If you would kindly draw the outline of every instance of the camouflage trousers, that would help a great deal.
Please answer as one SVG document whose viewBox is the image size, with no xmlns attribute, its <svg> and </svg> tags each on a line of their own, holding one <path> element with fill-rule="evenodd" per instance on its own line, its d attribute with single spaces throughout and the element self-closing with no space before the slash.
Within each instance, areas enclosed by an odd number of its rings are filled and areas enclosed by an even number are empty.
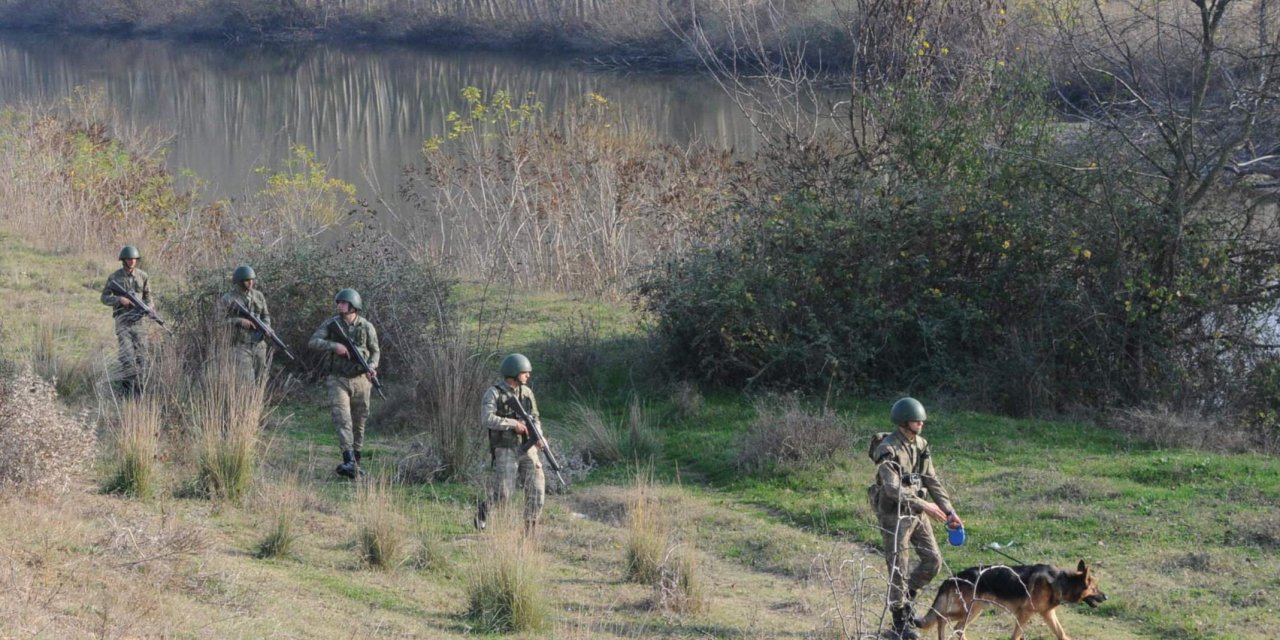
<svg viewBox="0 0 1280 640">
<path fill-rule="evenodd" d="M 267 348 L 264 340 L 253 343 L 236 342 L 232 347 L 234 359 L 237 369 L 243 377 L 253 382 L 259 382 L 267 371 Z"/>
<path fill-rule="evenodd" d="M 361 450 L 364 436 L 366 422 L 369 412 L 372 383 L 366 376 L 362 375 L 350 378 L 330 375 L 326 381 L 331 414 L 337 433 L 341 450 L 357 452 Z"/>
<path fill-rule="evenodd" d="M 925 516 L 901 515 L 895 512 L 877 514 L 883 540 L 887 567 L 890 574 L 888 600 L 891 606 L 896 607 L 908 602 L 913 594 L 929 583 L 937 574 L 941 565 L 941 553 L 932 529 Z M 908 545 L 914 548 L 919 560 L 908 574 Z"/>
<path fill-rule="evenodd" d="M 492 472 L 489 490 L 489 503 L 492 508 L 507 504 L 515 492 L 518 480 L 523 485 L 525 497 L 524 512 L 525 523 L 536 524 L 542 511 L 545 500 L 545 478 L 541 460 L 537 447 L 531 447 L 522 455 L 519 448 L 503 447 L 492 448 Z"/>
<path fill-rule="evenodd" d="M 141 319 L 136 317 L 130 318 L 128 313 L 115 318 L 114 328 L 119 347 L 118 354 L 121 381 L 131 384 L 137 382 L 143 371 L 146 349 L 147 328 Z"/>
</svg>

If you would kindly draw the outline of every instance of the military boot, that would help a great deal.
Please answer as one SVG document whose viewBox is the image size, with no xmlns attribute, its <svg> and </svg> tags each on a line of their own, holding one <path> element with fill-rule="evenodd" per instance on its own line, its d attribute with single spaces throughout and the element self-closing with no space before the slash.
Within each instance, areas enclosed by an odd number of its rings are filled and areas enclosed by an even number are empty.
<svg viewBox="0 0 1280 640">
<path fill-rule="evenodd" d="M 354 479 L 356 475 L 355 459 L 351 451 L 342 451 L 343 463 L 337 466 L 335 470 L 337 474 L 350 479 Z"/>
<path fill-rule="evenodd" d="M 366 474 L 361 466 L 362 454 L 360 450 L 354 450 L 354 459 L 353 466 L 356 477 L 364 477 Z"/>
<path fill-rule="evenodd" d="M 484 530 L 487 525 L 487 503 L 484 501 L 480 501 L 477 511 L 473 518 L 473 525 L 478 530 Z"/>
<path fill-rule="evenodd" d="M 919 635 L 916 629 L 914 614 L 911 605 L 904 605 L 892 609 L 893 625 L 893 629 L 890 637 L 896 640 L 919 640 Z"/>
</svg>

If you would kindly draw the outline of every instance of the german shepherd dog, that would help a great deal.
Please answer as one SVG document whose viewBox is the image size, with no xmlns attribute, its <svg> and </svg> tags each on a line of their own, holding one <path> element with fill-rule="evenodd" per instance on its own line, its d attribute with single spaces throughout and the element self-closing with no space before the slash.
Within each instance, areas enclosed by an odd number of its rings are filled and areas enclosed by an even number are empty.
<svg viewBox="0 0 1280 640">
<path fill-rule="evenodd" d="M 948 622 L 956 625 L 955 637 L 961 640 L 965 637 L 964 629 L 970 620 L 976 619 L 984 606 L 999 606 L 1012 613 L 1016 619 L 1011 640 L 1021 640 L 1026 625 L 1033 614 L 1039 614 L 1050 627 L 1058 640 L 1070 640 L 1055 614 L 1055 608 L 1064 603 L 1085 603 L 1094 608 L 1108 597 L 1099 589 L 1096 574 L 1090 571 L 1082 559 L 1074 572 L 1042 564 L 1009 566 L 998 565 L 966 569 L 943 582 L 929 612 L 916 623 L 921 630 L 937 625 L 939 640 L 945 640 Z"/>
</svg>

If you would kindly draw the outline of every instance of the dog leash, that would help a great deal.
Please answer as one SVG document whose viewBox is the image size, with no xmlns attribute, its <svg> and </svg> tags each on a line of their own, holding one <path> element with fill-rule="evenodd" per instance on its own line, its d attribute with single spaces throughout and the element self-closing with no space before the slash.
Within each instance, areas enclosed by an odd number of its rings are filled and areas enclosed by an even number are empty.
<svg viewBox="0 0 1280 640">
<path fill-rule="evenodd" d="M 992 542 L 982 548 L 992 551 L 1013 561 L 1019 565 L 1025 565 L 1026 563 L 1002 551 L 998 542 Z"/>
</svg>

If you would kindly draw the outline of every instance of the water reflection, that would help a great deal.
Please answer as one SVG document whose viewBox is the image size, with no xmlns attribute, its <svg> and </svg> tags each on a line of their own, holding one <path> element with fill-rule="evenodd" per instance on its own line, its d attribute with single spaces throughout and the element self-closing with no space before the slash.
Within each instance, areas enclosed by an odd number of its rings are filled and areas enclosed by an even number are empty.
<svg viewBox="0 0 1280 640">
<path fill-rule="evenodd" d="M 416 162 L 422 140 L 445 132 L 445 114 L 460 107 L 459 91 L 471 84 L 490 92 L 503 89 L 519 94 L 533 90 L 550 111 L 594 91 L 636 112 L 663 139 L 682 143 L 696 136 L 723 147 L 749 151 L 757 144 L 750 126 L 711 82 L 696 76 L 630 76 L 585 70 L 566 61 L 540 60 L 488 53 L 438 53 L 394 47 L 316 47 L 304 49 L 277 49 L 74 36 L 40 37 L 9 34 L 0 36 L 0 104 L 27 99 L 58 100 L 80 86 L 102 86 L 109 101 L 134 127 L 158 126 L 177 135 L 170 146 L 170 167 L 190 169 L 210 183 L 213 196 L 234 196 L 254 187 L 254 167 L 279 165 L 295 142 L 306 145 L 331 164 L 334 175 L 357 184 L 367 197 L 371 180 L 385 196 L 393 192 L 403 166 Z"/>
</svg>

